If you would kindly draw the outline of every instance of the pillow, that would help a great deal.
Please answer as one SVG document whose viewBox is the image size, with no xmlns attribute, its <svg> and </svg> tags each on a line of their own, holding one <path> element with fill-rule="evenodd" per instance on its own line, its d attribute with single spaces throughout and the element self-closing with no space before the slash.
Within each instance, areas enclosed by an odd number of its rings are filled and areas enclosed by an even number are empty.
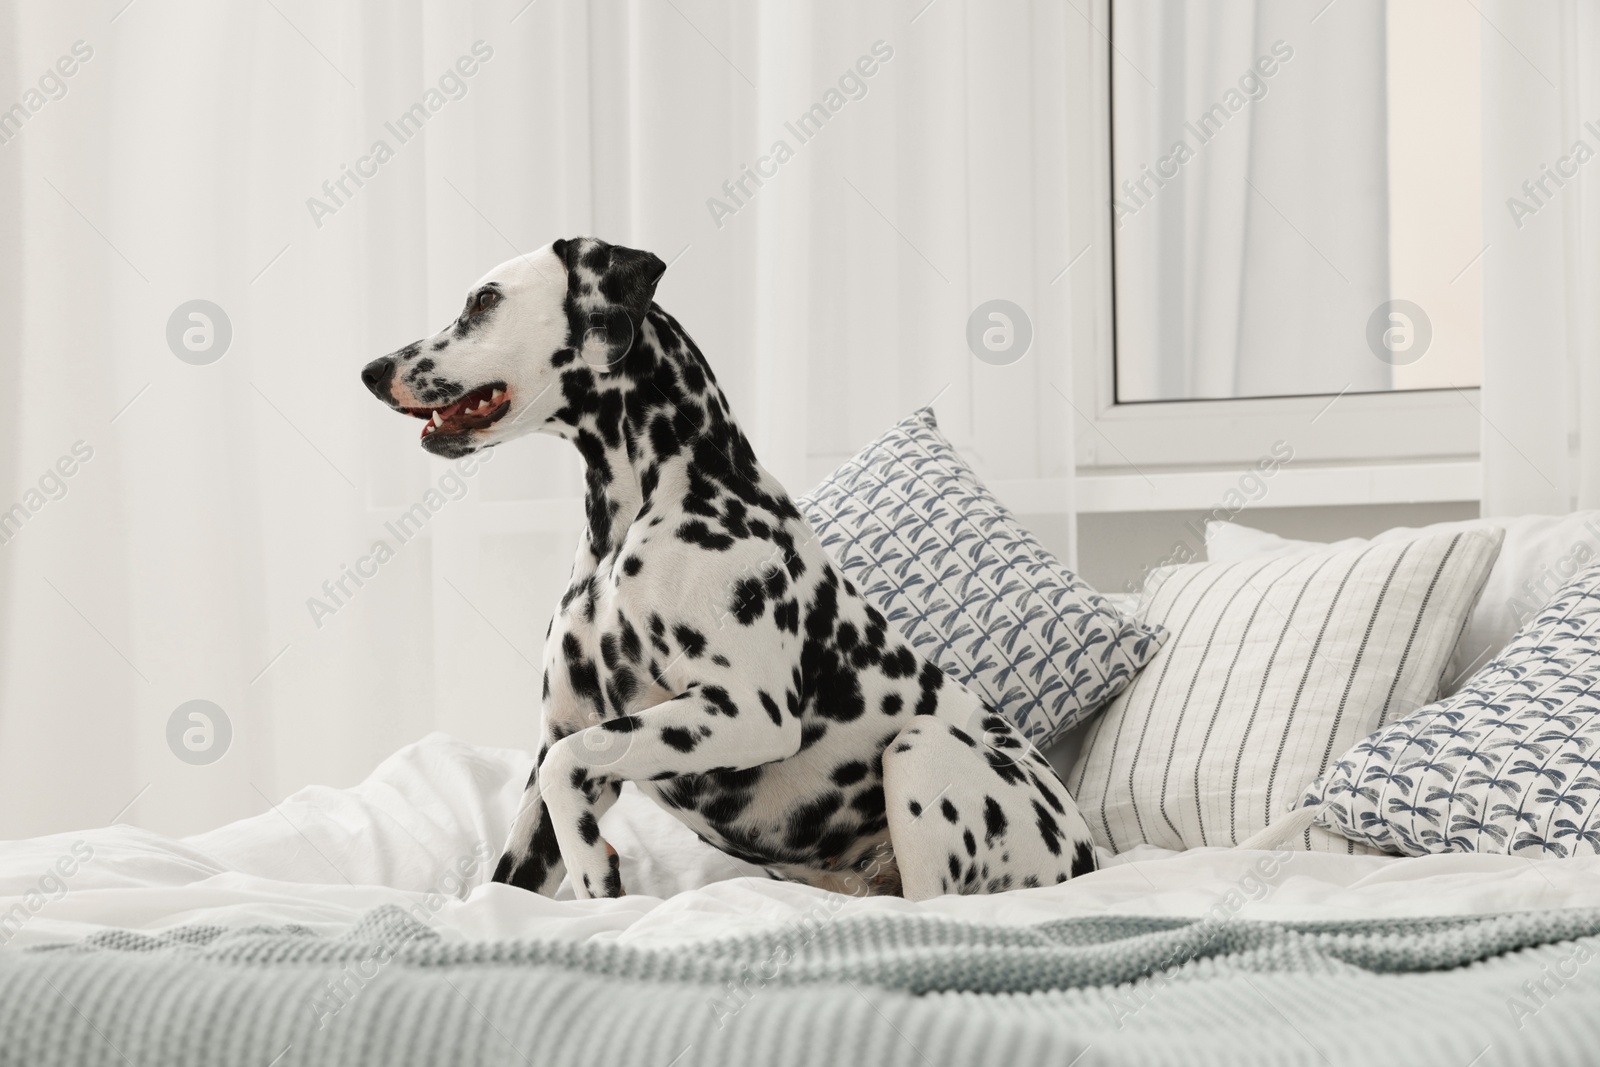
<svg viewBox="0 0 1600 1067">
<path fill-rule="evenodd" d="M 1270 532 L 1223 520 L 1208 520 L 1205 529 L 1205 548 L 1207 560 L 1213 562 L 1231 562 L 1256 556 L 1301 551 L 1317 551 L 1332 548 L 1342 549 L 1364 545 L 1373 539 L 1354 537 L 1331 543 L 1287 538 Z M 1429 527 L 1426 532 L 1441 532 Z M 1470 524 L 1476 525 L 1476 520 L 1469 520 Z"/>
<path fill-rule="evenodd" d="M 1144 842 L 1171 849 L 1239 844 L 1281 815 L 1330 764 L 1334 756 L 1381 725 L 1407 714 L 1436 697 L 1440 676 L 1500 547 L 1501 532 L 1483 529 L 1315 554 L 1289 554 L 1229 563 L 1198 563 L 1157 570 L 1143 618 L 1167 628 L 1172 635 L 1146 669 L 1094 722 L 1067 783 L 1099 843 L 1119 853 Z M 1308 850 L 1375 852 L 1315 826 L 1296 839 Z"/>
<path fill-rule="evenodd" d="M 1207 523 L 1207 558 L 1214 561 L 1231 561 L 1266 553 L 1321 550 L 1408 539 L 1424 535 L 1482 529 L 1504 529 L 1505 543 L 1446 671 L 1442 695 L 1451 695 L 1464 684 L 1472 671 L 1506 646 L 1517 631 L 1562 584 L 1600 557 L 1600 510 L 1557 516 L 1534 515 L 1511 518 L 1461 520 L 1441 523 L 1418 529 L 1402 527 L 1385 531 L 1370 541 L 1354 537 L 1331 545 L 1293 540 L 1232 523 L 1216 521 Z"/>
<path fill-rule="evenodd" d="M 1600 566 L 1576 576 L 1518 632 L 1509 647 L 1474 675 L 1461 692 L 1380 729 L 1342 755 L 1330 772 L 1307 789 L 1304 804 L 1329 802 L 1317 821 L 1355 840 L 1413 855 L 1455 851 L 1563 856 L 1600 850 L 1600 591 Z"/>
<path fill-rule="evenodd" d="M 915 649 L 1009 718 L 1036 747 L 1043 748 L 1116 695 L 1154 654 L 1164 635 L 1121 613 L 1058 561 L 997 501 L 938 429 L 932 409 L 922 408 L 897 424 L 796 503 L 845 577 L 902 632 Z"/>
</svg>

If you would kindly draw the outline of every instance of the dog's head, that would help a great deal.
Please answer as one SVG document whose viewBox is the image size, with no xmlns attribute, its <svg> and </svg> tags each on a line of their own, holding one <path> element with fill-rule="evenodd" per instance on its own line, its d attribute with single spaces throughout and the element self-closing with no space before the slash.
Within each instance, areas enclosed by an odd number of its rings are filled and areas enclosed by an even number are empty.
<svg viewBox="0 0 1600 1067">
<path fill-rule="evenodd" d="M 369 363 L 361 373 L 363 384 L 390 407 L 423 421 L 422 448 L 446 458 L 455 458 L 536 430 L 564 432 L 571 409 L 560 379 L 581 361 L 598 376 L 618 374 L 642 329 L 664 264 L 655 255 L 587 238 L 564 239 L 498 266 L 470 289 L 461 315 L 443 330 Z"/>
</svg>

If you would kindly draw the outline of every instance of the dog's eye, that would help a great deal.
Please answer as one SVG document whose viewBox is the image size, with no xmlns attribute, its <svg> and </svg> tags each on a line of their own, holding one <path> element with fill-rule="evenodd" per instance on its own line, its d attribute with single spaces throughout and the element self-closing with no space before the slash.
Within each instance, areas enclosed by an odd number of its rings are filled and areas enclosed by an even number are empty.
<svg viewBox="0 0 1600 1067">
<path fill-rule="evenodd" d="M 496 306 L 502 297 L 497 291 L 490 289 L 485 289 L 480 291 L 471 298 L 467 308 L 467 315 L 476 316 Z"/>
</svg>

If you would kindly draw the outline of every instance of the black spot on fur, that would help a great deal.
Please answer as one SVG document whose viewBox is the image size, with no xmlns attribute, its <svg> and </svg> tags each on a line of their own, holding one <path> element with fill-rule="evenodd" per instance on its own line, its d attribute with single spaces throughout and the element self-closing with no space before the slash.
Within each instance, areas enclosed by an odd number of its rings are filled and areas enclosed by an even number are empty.
<svg viewBox="0 0 1600 1067">
<path fill-rule="evenodd" d="M 1097 871 L 1097 861 L 1092 844 L 1087 841 L 1080 841 L 1074 850 L 1074 858 L 1071 869 L 1071 877 L 1077 877 Z"/>
<path fill-rule="evenodd" d="M 814 597 L 806 612 L 805 625 L 807 636 L 815 641 L 821 641 L 832 636 L 837 615 L 837 596 L 836 579 L 830 570 L 816 588 Z"/>
<path fill-rule="evenodd" d="M 572 583 L 564 593 L 560 603 L 562 611 L 568 608 L 572 601 L 581 595 L 585 595 L 594 579 L 591 574 L 580 581 Z M 563 638 L 564 642 L 570 638 L 576 647 L 576 637 L 569 633 Z"/>
<path fill-rule="evenodd" d="M 874 826 L 884 814 L 886 809 L 886 801 L 882 787 L 876 785 L 859 793 L 852 801 L 850 806 L 865 818 L 873 821 Z"/>
<path fill-rule="evenodd" d="M 750 791 L 726 790 L 721 792 L 713 799 L 702 804 L 699 809 L 702 815 L 715 825 L 724 825 L 732 822 L 740 816 L 748 806 L 753 795 Z"/>
<path fill-rule="evenodd" d="M 736 718 L 739 713 L 738 707 L 731 699 L 726 690 L 718 686 L 704 686 L 699 689 L 702 697 L 711 705 L 712 709 L 730 718 Z"/>
<path fill-rule="evenodd" d="M 865 763 L 858 761 L 852 761 L 836 767 L 832 773 L 831 778 L 834 784 L 842 787 L 852 785 L 860 781 L 867 776 L 869 769 Z"/>
<path fill-rule="evenodd" d="M 583 657 L 579 643 L 575 635 L 569 632 L 563 637 L 563 649 L 570 685 L 576 695 L 593 703 L 601 715 L 605 714 L 605 708 L 600 686 L 597 667 L 594 662 Z"/>
<path fill-rule="evenodd" d="M 830 819 L 843 805 L 843 795 L 836 791 L 829 791 L 801 805 L 790 814 L 785 832 L 785 842 L 791 849 L 817 845 Z"/>
<path fill-rule="evenodd" d="M 917 657 L 906 646 L 901 646 L 886 655 L 881 659 L 881 668 L 886 676 L 892 680 L 911 676 L 917 670 Z"/>
<path fill-rule="evenodd" d="M 774 625 L 780 630 L 798 635 L 800 622 L 800 608 L 798 599 L 791 599 L 774 605 L 773 614 Z"/>
<path fill-rule="evenodd" d="M 535 830 L 529 852 L 519 866 L 509 853 L 503 856 L 498 865 L 494 877 L 495 881 L 531 891 L 542 891 L 548 875 L 561 861 L 560 851 L 549 810 L 545 809 Z"/>
<path fill-rule="evenodd" d="M 625 617 L 620 620 L 621 632 L 621 645 L 623 653 L 630 663 L 637 665 L 642 657 L 642 646 L 638 633 Z"/>
<path fill-rule="evenodd" d="M 600 836 L 600 831 L 598 823 L 593 813 L 586 811 L 579 817 L 578 826 L 581 838 L 586 845 L 593 846 L 598 840 Z"/>
<path fill-rule="evenodd" d="M 954 825 L 959 821 L 959 815 L 957 810 L 948 798 L 941 801 L 940 809 L 947 821 Z"/>
<path fill-rule="evenodd" d="M 699 744 L 699 739 L 688 730 L 680 727 L 666 727 L 661 732 L 661 738 L 664 743 L 681 753 L 687 753 L 693 750 Z"/>
<path fill-rule="evenodd" d="M 691 520 L 679 526 L 676 535 L 682 541 L 713 551 L 726 551 L 734 545 L 735 541 L 732 537 L 711 531 L 703 521 Z"/>
<path fill-rule="evenodd" d="M 1064 835 L 1052 814 L 1035 800 L 1030 801 L 1036 815 L 1036 824 L 1046 846 L 1053 856 L 1061 855 L 1061 845 Z"/>
<path fill-rule="evenodd" d="M 920 716 L 933 714 L 938 704 L 937 692 L 944 685 L 945 673 L 931 661 L 927 661 L 923 665 L 918 681 L 921 689 L 921 695 L 913 714 Z"/>
<path fill-rule="evenodd" d="M 1001 806 L 993 797 L 986 796 L 984 801 L 985 841 L 986 846 L 992 847 L 995 841 L 1004 836 L 1008 825 L 1008 821 Z"/>
<path fill-rule="evenodd" d="M 606 686 L 606 694 L 613 708 L 620 713 L 630 707 L 639 690 L 639 684 L 634 672 L 620 665 L 612 675 Z"/>
<path fill-rule="evenodd" d="M 1062 802 L 1048 786 L 1038 776 L 1030 771 L 1028 775 L 1035 787 L 1044 797 L 1047 803 L 1057 815 L 1065 815 L 1066 810 Z"/>
<path fill-rule="evenodd" d="M 1002 780 L 1011 785 L 1022 785 L 1026 780 L 1026 776 L 1013 759 L 1003 752 L 990 747 L 985 746 L 982 750 L 986 761 L 990 767 Z"/>
<path fill-rule="evenodd" d="M 860 718 L 866 710 L 858 674 L 841 662 L 838 652 L 819 639 L 808 637 L 803 644 L 801 654 L 801 676 L 811 683 L 812 706 L 817 715 L 840 722 L 849 722 Z"/>
<path fill-rule="evenodd" d="M 697 630 L 682 624 L 674 626 L 673 636 L 688 657 L 692 659 L 697 658 L 703 653 L 707 643 L 705 636 Z"/>
<path fill-rule="evenodd" d="M 765 602 L 763 584 L 756 578 L 746 578 L 736 584 L 730 609 L 734 616 L 742 625 L 750 626 L 765 613 Z"/>
<path fill-rule="evenodd" d="M 827 732 L 827 724 L 813 721 L 802 724 L 802 730 L 800 751 L 803 751 L 820 741 Z"/>
</svg>

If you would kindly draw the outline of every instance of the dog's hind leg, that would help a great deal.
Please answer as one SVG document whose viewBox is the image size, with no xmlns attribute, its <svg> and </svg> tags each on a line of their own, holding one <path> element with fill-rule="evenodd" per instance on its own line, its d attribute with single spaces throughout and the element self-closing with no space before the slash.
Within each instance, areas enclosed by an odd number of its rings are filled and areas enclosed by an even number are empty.
<svg viewBox="0 0 1600 1067">
<path fill-rule="evenodd" d="M 946 894 L 981 894 L 1053 884 L 1096 869 L 1091 833 L 1074 802 L 1049 765 L 1003 717 L 991 713 L 981 717 L 982 735 L 977 736 L 931 716 L 918 717 L 884 750 L 883 782 L 890 835 L 906 900 L 920 900 Z"/>
</svg>

